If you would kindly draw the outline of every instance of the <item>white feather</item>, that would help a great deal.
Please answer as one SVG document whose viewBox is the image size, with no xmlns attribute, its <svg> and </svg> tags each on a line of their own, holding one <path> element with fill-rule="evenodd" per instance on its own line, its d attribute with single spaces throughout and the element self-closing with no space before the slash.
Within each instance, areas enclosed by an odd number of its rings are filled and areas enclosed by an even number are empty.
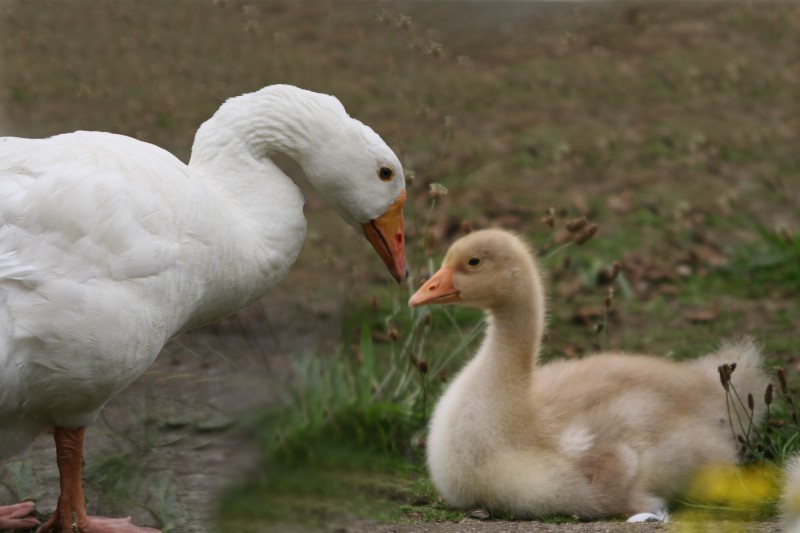
<svg viewBox="0 0 800 533">
<path fill-rule="evenodd" d="M 294 158 L 329 202 L 351 223 L 364 223 L 393 203 L 405 186 L 398 158 L 372 130 L 348 116 L 337 99 L 288 86 L 272 86 L 228 101 L 197 133 L 189 166 L 156 146 L 123 136 L 96 132 L 77 132 L 40 140 L 0 138 L 0 459 L 21 450 L 41 429 L 51 425 L 74 428 L 92 423 L 105 403 L 143 373 L 170 338 L 187 329 L 234 312 L 263 295 L 285 275 L 300 251 L 306 232 L 301 191 L 269 158 L 280 152 Z M 387 160 L 396 167 L 397 178 L 388 184 L 376 178 L 376 169 Z"/>
</svg>

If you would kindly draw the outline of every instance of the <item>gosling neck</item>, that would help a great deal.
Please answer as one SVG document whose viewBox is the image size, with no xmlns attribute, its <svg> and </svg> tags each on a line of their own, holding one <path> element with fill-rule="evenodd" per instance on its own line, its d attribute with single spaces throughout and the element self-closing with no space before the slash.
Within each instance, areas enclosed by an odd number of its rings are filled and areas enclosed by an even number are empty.
<svg viewBox="0 0 800 533">
<path fill-rule="evenodd" d="M 529 386 L 537 362 L 545 327 L 545 303 L 541 277 L 535 265 L 529 278 L 516 284 L 512 293 L 487 309 L 488 327 L 484 352 L 490 355 L 491 360 L 487 361 L 490 372 L 497 373 L 502 382 L 511 385 L 517 383 L 521 386 Z"/>
</svg>

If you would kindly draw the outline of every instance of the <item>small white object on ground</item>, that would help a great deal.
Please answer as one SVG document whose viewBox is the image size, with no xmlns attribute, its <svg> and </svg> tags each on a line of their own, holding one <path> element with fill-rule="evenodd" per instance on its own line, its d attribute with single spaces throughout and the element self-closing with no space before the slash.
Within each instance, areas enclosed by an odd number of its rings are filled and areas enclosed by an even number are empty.
<svg viewBox="0 0 800 533">
<path fill-rule="evenodd" d="M 645 512 L 646 513 L 639 513 L 630 517 L 627 521 L 629 523 L 636 523 L 655 522 L 668 523 L 670 522 L 668 513 L 666 512 L 654 514 Z"/>
</svg>

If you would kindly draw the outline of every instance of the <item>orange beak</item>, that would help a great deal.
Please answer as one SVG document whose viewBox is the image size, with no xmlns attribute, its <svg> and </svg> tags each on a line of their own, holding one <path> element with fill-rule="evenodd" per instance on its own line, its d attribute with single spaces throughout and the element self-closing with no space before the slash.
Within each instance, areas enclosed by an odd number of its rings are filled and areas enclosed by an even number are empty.
<svg viewBox="0 0 800 533">
<path fill-rule="evenodd" d="M 414 307 L 427 304 L 443 304 L 455 302 L 461 300 L 460 292 L 453 285 L 453 277 L 454 269 L 450 268 L 441 268 L 410 298 L 408 303 L 409 307 Z"/>
<path fill-rule="evenodd" d="M 362 225 L 365 235 L 385 264 L 393 278 L 399 283 L 405 278 L 406 268 L 404 245 L 404 230 L 403 207 L 407 192 L 403 190 L 399 197 L 387 210 L 384 214 Z"/>
</svg>

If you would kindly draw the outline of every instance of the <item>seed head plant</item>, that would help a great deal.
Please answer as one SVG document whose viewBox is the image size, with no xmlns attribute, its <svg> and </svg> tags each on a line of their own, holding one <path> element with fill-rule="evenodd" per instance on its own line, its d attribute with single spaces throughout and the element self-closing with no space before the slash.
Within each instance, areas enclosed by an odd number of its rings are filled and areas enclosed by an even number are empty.
<svg viewBox="0 0 800 533">
<path fill-rule="evenodd" d="M 681 501 L 683 508 L 678 514 L 678 518 L 691 522 L 705 521 L 722 512 L 727 518 L 750 519 L 771 515 L 776 507 L 786 461 L 800 451 L 800 427 L 796 422 L 795 400 L 786 380 L 785 370 L 780 367 L 773 369 L 781 390 L 780 398 L 776 398 L 774 384 L 768 384 L 761 398 L 750 392 L 743 400 L 735 386 L 736 365 L 732 363 L 718 366 L 720 383 L 725 393 L 731 437 L 739 444 L 739 454 L 742 467 L 713 467 L 703 470 L 694 478 L 686 500 Z M 758 425 L 754 420 L 758 401 L 762 401 L 766 409 L 765 423 Z"/>
</svg>

